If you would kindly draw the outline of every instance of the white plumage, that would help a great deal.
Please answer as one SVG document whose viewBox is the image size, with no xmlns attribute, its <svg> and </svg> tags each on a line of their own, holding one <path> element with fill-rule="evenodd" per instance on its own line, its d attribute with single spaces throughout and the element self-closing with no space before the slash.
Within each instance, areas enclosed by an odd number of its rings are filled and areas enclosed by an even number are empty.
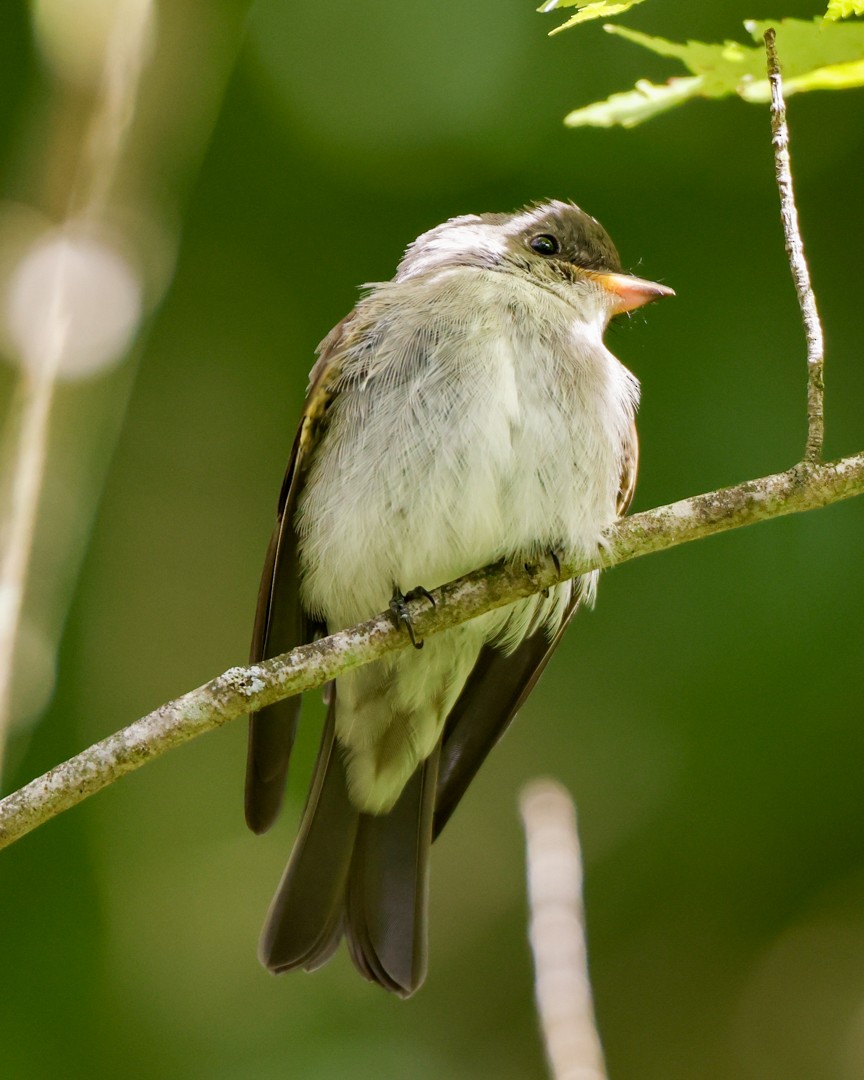
<svg viewBox="0 0 864 1080">
<path fill-rule="evenodd" d="M 586 554 L 595 551 L 604 529 L 616 519 L 624 460 L 631 452 L 639 383 L 601 343 L 611 310 L 606 291 L 593 280 L 540 285 L 526 275 L 464 263 L 466 233 L 483 260 L 505 246 L 515 230 L 478 221 L 460 228 L 451 222 L 416 242 L 423 258 L 408 254 L 394 281 L 375 285 L 357 307 L 350 347 L 338 358 L 339 372 L 325 434 L 315 452 L 298 505 L 302 600 L 332 631 L 349 626 L 385 608 L 394 589 L 432 588 L 500 558 L 529 560 L 558 548 Z M 337 685 L 336 732 L 348 749 L 349 788 L 360 810 L 386 813 L 416 766 L 435 746 L 447 715 L 485 642 L 500 641 L 512 648 L 542 621 L 554 633 L 571 590 L 568 582 L 546 599 L 532 598 L 429 640 L 423 652 L 407 652 L 340 678 Z M 450 265 L 457 249 L 462 265 Z"/>
</svg>

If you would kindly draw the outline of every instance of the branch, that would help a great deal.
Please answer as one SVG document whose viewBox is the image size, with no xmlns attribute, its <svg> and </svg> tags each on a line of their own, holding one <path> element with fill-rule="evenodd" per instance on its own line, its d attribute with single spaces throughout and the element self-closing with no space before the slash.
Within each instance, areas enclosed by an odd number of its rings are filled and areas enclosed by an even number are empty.
<svg viewBox="0 0 864 1080">
<path fill-rule="evenodd" d="M 552 780 L 539 780 L 524 787 L 519 801 L 525 831 L 530 922 L 530 938 L 536 973 L 535 993 L 547 1057 L 554 1080 L 608 1080 L 594 1015 L 588 967 L 582 895 L 582 861 L 574 805 L 566 789 Z"/>
<path fill-rule="evenodd" d="M 58 766 L 0 802 L 0 847 L 7 846 L 33 829 L 154 758 L 195 737 L 281 699 L 318 687 L 347 671 L 409 646 L 407 635 L 394 627 L 390 613 L 382 613 L 365 623 L 247 668 L 234 667 L 202 686 L 165 705 Z M 536 569 L 496 564 L 434 590 L 435 609 L 425 600 L 411 601 L 410 609 L 417 636 L 425 637 L 548 588 L 565 579 L 725 531 L 788 514 L 811 510 L 864 493 L 864 451 L 829 464 L 801 463 L 790 470 L 643 512 L 621 521 L 610 534 L 604 550 L 594 557 L 563 560 L 558 574 L 551 560 Z"/>
<path fill-rule="evenodd" d="M 803 320 L 807 345 L 808 382 L 807 397 L 808 430 L 804 460 L 814 462 L 821 460 L 824 440 L 824 346 L 823 333 L 801 237 L 791 171 L 789 149 L 789 138 L 781 74 L 776 48 L 776 35 L 774 29 L 768 29 L 764 37 L 771 90 L 771 122 L 775 159 L 775 174 L 779 191 L 786 250 Z"/>
</svg>

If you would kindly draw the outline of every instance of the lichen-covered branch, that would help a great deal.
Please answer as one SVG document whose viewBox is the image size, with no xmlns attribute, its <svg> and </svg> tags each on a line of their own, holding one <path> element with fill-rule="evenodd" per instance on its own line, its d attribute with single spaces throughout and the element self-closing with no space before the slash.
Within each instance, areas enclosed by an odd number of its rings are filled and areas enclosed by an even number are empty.
<svg viewBox="0 0 864 1080">
<path fill-rule="evenodd" d="M 803 320 L 807 345 L 807 367 L 808 375 L 807 400 L 808 430 L 804 457 L 805 461 L 821 461 L 824 439 L 824 343 L 823 332 L 801 237 L 790 163 L 788 129 L 780 66 L 776 49 L 776 35 L 774 29 L 768 29 L 764 35 L 771 92 L 771 122 L 775 161 L 775 175 L 780 197 L 785 246 Z"/>
<path fill-rule="evenodd" d="M 344 672 L 409 646 L 408 636 L 394 626 L 389 614 L 383 613 L 358 626 L 246 668 L 237 667 L 165 705 L 58 766 L 0 802 L 0 847 L 9 845 L 33 829 L 159 755 L 195 737 L 285 697 L 321 686 Z M 864 493 L 864 456 L 864 452 L 827 464 L 805 462 L 790 470 L 646 511 L 623 520 L 609 537 L 604 553 L 592 559 L 563 560 L 559 571 L 562 578 L 576 576 L 596 567 L 607 567 L 711 535 L 783 515 L 814 509 Z M 497 565 L 474 572 L 435 591 L 435 608 L 423 599 L 410 602 L 415 631 L 423 638 L 553 585 L 560 579 L 551 559 L 537 568 Z"/>
</svg>

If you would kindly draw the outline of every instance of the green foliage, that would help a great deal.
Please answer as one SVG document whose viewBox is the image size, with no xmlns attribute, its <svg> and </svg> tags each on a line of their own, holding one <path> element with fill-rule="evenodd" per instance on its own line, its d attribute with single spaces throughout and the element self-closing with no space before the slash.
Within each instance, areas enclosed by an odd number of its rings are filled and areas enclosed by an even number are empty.
<svg viewBox="0 0 864 1080">
<path fill-rule="evenodd" d="M 864 15 L 864 0 L 830 0 L 825 18 L 834 21 L 841 19 L 847 18 L 853 15 Z"/>
<path fill-rule="evenodd" d="M 621 0 L 621 2 L 606 2 L 606 0 L 595 0 L 591 3 L 586 0 L 550 0 L 537 10 L 544 13 L 566 7 L 578 7 L 577 11 L 564 23 L 549 32 L 551 36 L 580 23 L 599 18 L 611 17 L 625 12 L 644 0 Z"/>
<path fill-rule="evenodd" d="M 818 18 L 811 21 L 789 19 L 773 22 L 751 20 L 744 25 L 758 44 L 750 46 L 731 41 L 713 44 L 694 41 L 681 43 L 612 25 L 603 28 L 659 55 L 675 58 L 691 73 L 689 77 L 672 77 L 662 86 L 641 79 L 632 91 L 614 94 L 606 100 L 573 111 L 564 120 L 568 126 L 633 126 L 694 97 L 719 98 L 735 94 L 749 102 L 766 102 L 770 97 L 762 40 L 767 29 L 773 26 L 777 32 L 777 46 L 784 74 L 784 90 L 787 95 L 817 89 L 842 89 L 864 85 L 864 24 L 851 24 Z"/>
</svg>

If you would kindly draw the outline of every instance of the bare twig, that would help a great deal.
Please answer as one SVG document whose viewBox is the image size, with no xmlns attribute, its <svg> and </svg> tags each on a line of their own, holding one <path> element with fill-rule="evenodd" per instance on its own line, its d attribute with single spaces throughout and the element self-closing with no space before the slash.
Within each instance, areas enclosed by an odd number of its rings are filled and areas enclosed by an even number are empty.
<svg viewBox="0 0 864 1080">
<path fill-rule="evenodd" d="M 526 836 L 528 892 L 531 916 L 529 932 L 536 973 L 535 995 L 545 1046 L 553 1080 L 607 1080 L 602 1049 L 595 1021 L 588 967 L 582 895 L 582 860 L 573 802 L 565 789 L 552 780 L 538 780 L 524 788 L 519 802 Z"/>
<path fill-rule="evenodd" d="M 804 456 L 804 461 L 813 462 L 821 460 L 824 440 L 824 346 L 823 333 L 801 237 L 790 164 L 789 137 L 783 93 L 781 72 L 776 49 L 776 35 L 774 29 L 768 29 L 764 37 L 771 90 L 771 121 L 775 160 L 775 174 L 780 195 L 781 213 L 787 253 L 804 324 L 807 346 L 808 381 L 807 398 L 808 430 Z"/>
<path fill-rule="evenodd" d="M 188 740 L 281 699 L 319 686 L 345 672 L 408 646 L 407 636 L 395 628 L 388 612 L 360 625 L 249 668 L 236 668 L 160 708 L 52 770 L 0 802 L 0 847 L 6 846 L 54 816 L 110 785 L 113 781 Z M 591 559 L 562 560 L 559 571 L 551 564 L 529 571 L 520 566 L 491 566 L 435 590 L 436 608 L 421 600 L 411 602 L 412 619 L 418 637 L 428 636 L 598 567 L 607 567 L 717 533 L 864 494 L 864 457 L 863 453 L 831 463 L 798 465 L 794 469 L 660 507 L 623 520 L 609 537 L 605 550 Z"/>
</svg>

